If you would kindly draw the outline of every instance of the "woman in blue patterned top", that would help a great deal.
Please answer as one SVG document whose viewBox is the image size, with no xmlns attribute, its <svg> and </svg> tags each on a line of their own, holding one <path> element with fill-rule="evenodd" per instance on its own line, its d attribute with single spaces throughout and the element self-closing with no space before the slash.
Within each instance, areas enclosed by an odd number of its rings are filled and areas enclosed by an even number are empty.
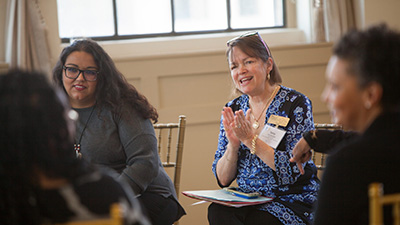
<svg viewBox="0 0 400 225">
<path fill-rule="evenodd" d="M 228 41 L 227 55 L 234 87 L 242 95 L 227 103 L 223 109 L 221 121 L 218 146 L 212 168 L 220 187 L 228 187 L 235 179 L 241 192 L 258 192 L 265 196 L 274 197 L 273 201 L 260 205 L 234 208 L 212 203 L 208 210 L 208 219 L 211 225 L 219 224 L 310 224 L 313 219 L 312 207 L 317 197 L 319 182 L 315 165 L 311 161 L 305 162 L 305 174 L 302 176 L 297 166 L 289 161 L 293 148 L 304 132 L 314 128 L 311 101 L 304 95 L 292 89 L 280 85 L 282 79 L 268 47 L 257 32 L 248 33 Z"/>
</svg>

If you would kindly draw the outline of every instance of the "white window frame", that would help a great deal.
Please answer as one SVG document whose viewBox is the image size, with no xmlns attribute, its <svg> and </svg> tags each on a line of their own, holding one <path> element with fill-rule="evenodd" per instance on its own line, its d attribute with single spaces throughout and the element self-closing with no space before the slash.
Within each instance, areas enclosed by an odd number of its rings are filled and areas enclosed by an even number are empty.
<svg viewBox="0 0 400 225">
<path fill-rule="evenodd" d="M 175 15 L 172 15 L 171 19 L 172 21 L 172 30 L 171 32 L 151 34 L 143 34 L 121 35 L 118 34 L 118 27 L 117 4 L 117 0 L 112 0 L 113 14 L 113 21 L 115 34 L 112 36 L 99 36 L 93 37 L 87 36 L 97 41 L 127 40 L 144 38 L 163 37 L 170 37 L 191 35 L 200 34 L 226 33 L 233 32 L 242 31 L 242 32 L 255 29 L 271 29 L 284 28 L 288 26 L 286 12 L 288 7 L 291 7 L 286 5 L 294 0 L 287 1 L 289 0 L 272 0 L 275 1 L 282 1 L 283 12 L 283 24 L 272 27 L 238 28 L 231 28 L 231 21 L 230 14 L 231 14 L 229 5 L 232 0 L 225 0 L 227 5 L 227 18 L 228 26 L 226 29 L 216 30 L 192 31 L 179 32 L 175 31 L 175 23 L 174 19 Z M 70 40 L 70 38 L 62 38 L 62 43 L 68 43 Z M 170 0 L 172 6 L 173 8 L 174 1 Z M 174 14 L 174 10 L 172 9 L 172 14 Z"/>
<path fill-rule="evenodd" d="M 243 33 L 243 31 L 238 31 L 234 32 L 230 32 L 210 34 L 202 34 L 168 37 L 143 38 L 126 40 L 98 41 L 112 57 L 117 60 L 125 60 L 131 58 L 161 57 L 166 55 L 189 54 L 200 54 L 206 52 L 220 52 L 226 50 L 226 41 Z M 298 9 L 299 7 L 292 0 L 285 0 L 286 8 L 286 16 L 287 28 L 265 29 L 257 30 L 265 40 L 269 46 L 294 45 L 307 43 L 309 38 L 304 30 L 297 28 L 297 17 L 302 17 L 306 16 L 305 13 L 299 15 L 297 11 L 304 12 L 304 9 Z M 62 47 L 66 46 L 70 43 L 63 43 Z M 312 0 L 301 0 L 309 2 Z"/>
</svg>

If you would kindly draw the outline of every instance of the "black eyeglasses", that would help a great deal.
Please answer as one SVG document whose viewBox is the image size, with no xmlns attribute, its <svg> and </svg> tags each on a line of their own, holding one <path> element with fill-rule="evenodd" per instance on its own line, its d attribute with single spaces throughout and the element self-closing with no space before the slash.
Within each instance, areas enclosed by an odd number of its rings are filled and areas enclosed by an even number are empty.
<svg viewBox="0 0 400 225">
<path fill-rule="evenodd" d="M 63 66 L 63 68 L 65 72 L 65 76 L 70 79 L 77 79 L 80 74 L 82 73 L 85 80 L 88 81 L 96 81 L 97 77 L 97 76 L 99 72 L 95 70 L 81 70 L 75 67 L 71 67 Z"/>
<path fill-rule="evenodd" d="M 259 33 L 260 32 L 255 31 L 252 31 L 245 33 L 237 37 L 233 38 L 228 41 L 227 42 L 227 46 L 229 47 L 232 42 L 236 40 L 240 39 L 244 37 L 248 37 L 257 35 L 258 38 L 262 43 L 266 49 L 268 56 L 272 56 L 271 55 L 270 51 L 267 45 L 264 41 Z"/>
</svg>

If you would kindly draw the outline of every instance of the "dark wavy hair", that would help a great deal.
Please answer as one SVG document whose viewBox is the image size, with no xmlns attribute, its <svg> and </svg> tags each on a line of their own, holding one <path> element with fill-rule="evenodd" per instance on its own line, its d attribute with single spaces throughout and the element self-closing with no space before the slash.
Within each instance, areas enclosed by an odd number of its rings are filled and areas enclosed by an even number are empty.
<svg viewBox="0 0 400 225">
<path fill-rule="evenodd" d="M 349 74 L 356 76 L 360 87 L 364 87 L 371 82 L 377 82 L 383 87 L 383 93 L 381 103 L 384 110 L 400 110 L 400 89 L 398 86 L 400 83 L 400 32 L 389 29 L 387 25 L 383 24 L 379 24 L 371 27 L 363 31 L 351 30 L 342 37 L 335 46 L 333 50 L 333 54 L 349 63 Z"/>
<path fill-rule="evenodd" d="M 45 76 L 39 73 L 13 70 L 0 76 L 0 165 L 0 222 L 6 224 L 31 224 L 40 223 L 38 208 L 34 205 L 35 191 L 38 187 L 37 176 L 38 170 L 49 178 L 65 178 L 71 180 L 79 175 L 83 170 L 81 163 L 77 160 L 73 149 L 72 136 L 68 129 L 68 123 L 66 113 L 69 109 L 66 96 L 61 90 L 55 90 L 50 84 Z"/>
<path fill-rule="evenodd" d="M 231 54 L 233 47 L 237 47 L 246 54 L 253 57 L 260 59 L 264 62 L 267 62 L 268 59 L 271 58 L 273 62 L 273 68 L 270 73 L 270 78 L 269 83 L 271 84 L 282 83 L 282 78 L 279 72 L 279 70 L 275 63 L 275 61 L 272 56 L 272 54 L 269 49 L 267 49 L 263 42 L 260 38 L 262 38 L 257 34 L 253 35 L 247 36 L 241 36 L 229 42 L 226 52 L 227 58 L 231 57 Z"/>
<path fill-rule="evenodd" d="M 138 92 L 134 86 L 128 83 L 126 79 L 120 71 L 116 68 L 115 64 L 111 58 L 99 44 L 92 40 L 87 39 L 83 40 L 76 40 L 70 45 L 64 48 L 53 70 L 53 81 L 60 87 L 64 89 L 62 80 L 63 72 L 62 70 L 67 58 L 72 52 L 79 51 L 83 51 L 92 55 L 99 70 L 98 79 L 95 95 L 97 103 L 96 103 L 100 108 L 106 107 L 112 110 L 114 114 L 118 114 L 121 110 L 123 106 L 127 104 L 132 106 L 144 119 L 152 119 L 155 123 L 158 119 L 158 114 L 155 108 L 150 104 L 145 96 Z"/>
</svg>

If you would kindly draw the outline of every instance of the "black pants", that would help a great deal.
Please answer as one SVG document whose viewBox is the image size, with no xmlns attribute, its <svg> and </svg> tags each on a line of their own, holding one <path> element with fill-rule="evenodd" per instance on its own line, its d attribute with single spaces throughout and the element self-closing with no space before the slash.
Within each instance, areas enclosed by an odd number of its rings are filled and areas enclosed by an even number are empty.
<svg viewBox="0 0 400 225">
<path fill-rule="evenodd" d="M 172 197 L 166 198 L 158 194 L 152 193 L 147 193 L 145 192 L 138 198 L 144 208 L 144 212 L 150 220 L 153 225 L 171 225 L 186 213 L 184 210 Z"/>
<path fill-rule="evenodd" d="M 265 211 L 258 210 L 254 207 L 250 206 L 237 208 L 225 206 L 220 204 L 212 203 L 208 208 L 208 220 L 210 225 L 282 225 L 282 223 L 275 217 L 269 213 Z"/>
</svg>

